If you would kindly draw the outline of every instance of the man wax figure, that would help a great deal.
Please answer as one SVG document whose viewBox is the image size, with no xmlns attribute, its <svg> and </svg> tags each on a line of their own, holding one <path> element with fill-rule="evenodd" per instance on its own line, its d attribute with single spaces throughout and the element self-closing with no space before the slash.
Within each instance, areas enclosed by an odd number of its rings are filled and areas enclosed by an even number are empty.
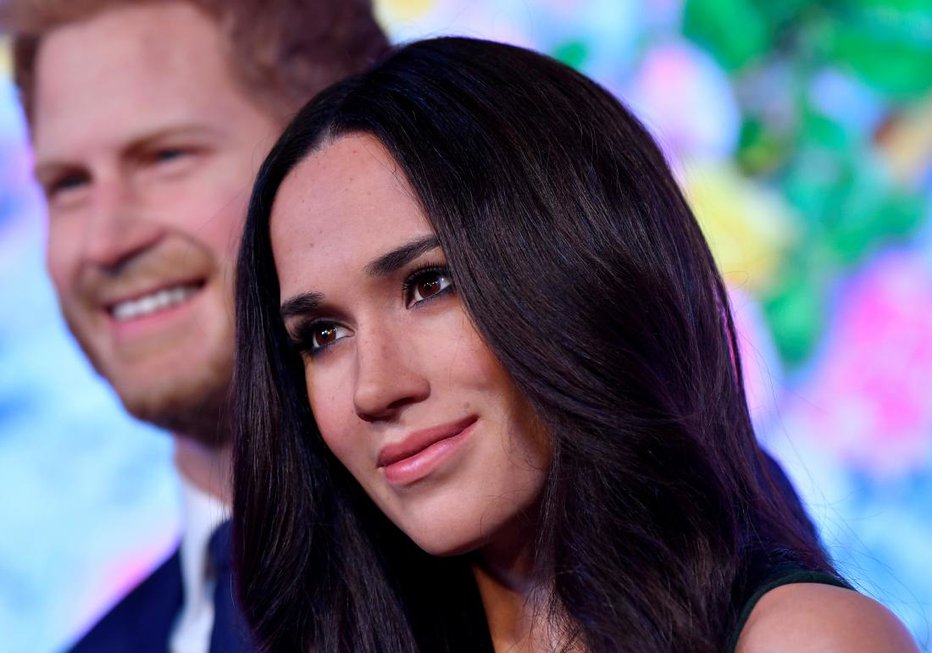
<svg viewBox="0 0 932 653">
<path fill-rule="evenodd" d="M 289 118 L 316 90 L 365 68 L 387 48 L 386 37 L 374 19 L 369 0 L 9 0 L 3 8 L 5 27 L 13 34 L 15 75 L 31 130 L 36 176 L 46 194 L 49 218 L 47 264 L 67 324 L 95 368 L 112 386 L 131 415 L 171 431 L 182 485 L 184 528 L 179 549 L 105 616 L 71 649 L 76 652 L 231 653 L 250 649 L 248 633 L 234 604 L 229 569 L 229 533 L 222 507 L 230 504 L 229 460 L 231 447 L 222 412 L 232 373 L 233 345 L 232 277 L 238 241 L 255 172 Z"/>
</svg>

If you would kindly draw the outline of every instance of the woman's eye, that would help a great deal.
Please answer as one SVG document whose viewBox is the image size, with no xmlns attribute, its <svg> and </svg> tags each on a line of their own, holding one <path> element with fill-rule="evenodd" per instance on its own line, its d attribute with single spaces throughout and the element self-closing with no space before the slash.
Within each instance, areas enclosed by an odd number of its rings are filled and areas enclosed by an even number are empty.
<svg viewBox="0 0 932 653">
<path fill-rule="evenodd" d="M 408 308 L 426 300 L 437 296 L 452 288 L 452 278 L 446 269 L 431 269 L 416 273 L 405 283 L 405 303 Z"/>
<path fill-rule="evenodd" d="M 326 323 L 313 326 L 311 331 L 310 344 L 310 350 L 312 353 L 322 349 L 351 334 L 349 329 L 340 325 L 331 323 Z"/>
</svg>

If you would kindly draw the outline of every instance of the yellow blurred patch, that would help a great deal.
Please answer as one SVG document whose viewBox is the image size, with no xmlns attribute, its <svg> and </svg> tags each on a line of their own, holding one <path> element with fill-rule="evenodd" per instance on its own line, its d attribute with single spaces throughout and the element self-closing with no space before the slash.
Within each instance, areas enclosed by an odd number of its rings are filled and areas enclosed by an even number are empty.
<svg viewBox="0 0 932 653">
<path fill-rule="evenodd" d="M 895 178 L 900 183 L 906 185 L 917 185 L 932 166 L 932 92 L 920 102 L 906 109 L 885 126 L 877 139 L 879 150 L 886 159 Z"/>
<path fill-rule="evenodd" d="M 375 5 L 375 13 L 380 23 L 390 30 L 394 24 L 408 22 L 420 19 L 427 15 L 436 6 L 436 0 L 376 0 Z"/>
<path fill-rule="evenodd" d="M 7 76 L 12 75 L 12 63 L 10 43 L 9 38 L 4 36 L 5 37 L 0 37 L 0 74 Z"/>
<path fill-rule="evenodd" d="M 779 271 L 786 254 L 799 235 L 799 218 L 785 200 L 776 192 L 742 175 L 731 164 L 706 162 L 686 164 L 683 186 L 688 200 L 701 226 L 722 274 L 729 285 L 757 294 L 771 286 Z"/>
</svg>

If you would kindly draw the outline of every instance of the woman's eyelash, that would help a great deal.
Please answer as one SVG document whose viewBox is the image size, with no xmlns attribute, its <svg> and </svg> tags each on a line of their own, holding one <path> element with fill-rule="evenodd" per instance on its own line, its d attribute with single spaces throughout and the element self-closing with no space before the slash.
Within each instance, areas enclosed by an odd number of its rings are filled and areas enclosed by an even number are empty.
<svg viewBox="0 0 932 653">
<path fill-rule="evenodd" d="M 352 331 L 338 322 L 324 319 L 306 319 L 297 324 L 288 335 L 288 342 L 293 351 L 303 356 L 314 357 L 324 352 L 343 338 L 352 335 Z M 403 283 L 402 289 L 403 301 L 408 308 L 448 294 L 454 290 L 453 280 L 448 267 L 444 265 L 430 264 L 419 268 L 410 273 Z"/>
<path fill-rule="evenodd" d="M 313 326 L 311 322 L 302 320 L 299 324 L 292 329 L 288 329 L 288 344 L 295 353 L 303 354 L 307 352 L 312 341 L 308 339 L 312 334 L 310 327 Z"/>
<path fill-rule="evenodd" d="M 347 328 L 335 322 L 323 320 L 308 320 L 298 325 L 293 336 L 289 336 L 289 341 L 294 351 L 300 354 L 313 357 L 318 355 L 335 343 L 342 337 L 339 332 Z M 333 340 L 325 342 L 320 342 L 333 335 Z"/>
<path fill-rule="evenodd" d="M 453 291 L 454 287 L 453 280 L 448 267 L 444 265 L 426 265 L 415 270 L 404 280 L 402 291 L 405 305 L 409 308 Z"/>
</svg>

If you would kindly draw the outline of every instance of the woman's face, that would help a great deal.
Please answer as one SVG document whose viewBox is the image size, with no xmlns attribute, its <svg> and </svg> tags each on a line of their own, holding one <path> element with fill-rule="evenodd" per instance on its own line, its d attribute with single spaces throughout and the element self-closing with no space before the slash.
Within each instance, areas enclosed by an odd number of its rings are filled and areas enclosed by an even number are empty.
<svg viewBox="0 0 932 653">
<path fill-rule="evenodd" d="M 271 238 L 281 289 L 282 316 L 289 334 L 302 352 L 309 401 L 323 440 L 385 514 L 423 549 L 437 555 L 460 553 L 489 545 L 509 549 L 528 540 L 529 517 L 542 489 L 550 460 L 549 442 L 529 406 L 471 324 L 458 297 L 442 251 L 399 167 L 380 143 L 369 135 L 348 135 L 330 143 L 296 166 L 282 184 L 272 209 Z"/>
</svg>

